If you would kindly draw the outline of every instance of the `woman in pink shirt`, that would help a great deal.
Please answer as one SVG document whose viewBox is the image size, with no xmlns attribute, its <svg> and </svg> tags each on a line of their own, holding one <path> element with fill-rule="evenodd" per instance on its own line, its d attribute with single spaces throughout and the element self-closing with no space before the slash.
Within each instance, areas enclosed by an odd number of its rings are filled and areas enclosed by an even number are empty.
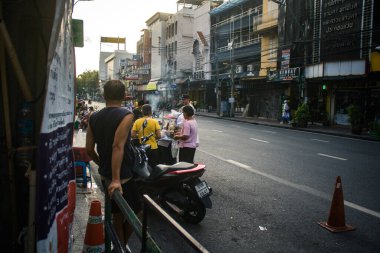
<svg viewBox="0 0 380 253">
<path fill-rule="evenodd" d="M 198 146 L 198 128 L 197 123 L 194 117 L 194 109 L 189 105 L 187 105 L 182 108 L 183 114 L 185 120 L 182 128 L 180 132 L 174 136 L 174 140 L 179 140 L 179 161 L 194 163 L 194 158 L 196 149 Z"/>
</svg>

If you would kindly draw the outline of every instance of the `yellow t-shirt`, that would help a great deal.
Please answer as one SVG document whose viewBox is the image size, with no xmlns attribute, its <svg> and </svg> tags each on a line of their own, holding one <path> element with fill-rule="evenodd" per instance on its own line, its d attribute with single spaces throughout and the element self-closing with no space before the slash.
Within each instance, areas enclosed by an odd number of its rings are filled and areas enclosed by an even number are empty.
<svg viewBox="0 0 380 253">
<path fill-rule="evenodd" d="M 151 145 L 151 149 L 157 149 L 158 147 L 155 134 L 156 130 L 161 130 L 161 129 L 157 120 L 149 117 L 143 116 L 145 117 L 140 118 L 135 121 L 133 125 L 132 130 L 137 132 L 138 133 L 138 137 L 141 142 L 142 135 L 146 136 L 150 134 L 150 133 L 154 133 L 154 135 L 145 143 Z M 146 119 L 147 121 L 147 125 L 144 129 L 143 131 L 142 127 L 143 123 Z"/>
</svg>

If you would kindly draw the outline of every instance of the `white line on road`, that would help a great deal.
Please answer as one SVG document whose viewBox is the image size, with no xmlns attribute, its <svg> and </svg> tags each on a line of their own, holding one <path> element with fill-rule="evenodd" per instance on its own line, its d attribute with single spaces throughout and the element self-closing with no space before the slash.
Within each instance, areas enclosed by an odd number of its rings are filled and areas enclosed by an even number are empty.
<svg viewBox="0 0 380 253">
<path fill-rule="evenodd" d="M 216 130 L 212 130 L 210 131 L 222 133 L 224 131 Z"/>
<path fill-rule="evenodd" d="M 330 141 L 317 139 L 310 139 L 313 141 L 327 143 L 331 142 Z"/>
<path fill-rule="evenodd" d="M 249 138 L 252 140 L 264 143 L 270 143 L 267 141 L 253 138 Z"/>
<path fill-rule="evenodd" d="M 273 131 L 263 130 L 262 131 L 267 133 L 276 134 L 278 132 Z"/>
<path fill-rule="evenodd" d="M 318 155 L 331 158 L 341 160 L 346 161 L 347 159 L 339 157 L 329 155 L 320 153 L 318 153 Z"/>
<path fill-rule="evenodd" d="M 319 197 L 329 201 L 331 201 L 331 196 L 325 193 L 304 185 L 297 184 L 281 178 L 262 172 L 247 165 L 237 162 L 233 160 L 228 160 L 198 148 L 197 150 L 220 160 L 228 163 L 233 164 L 245 170 L 262 176 L 272 180 L 276 182 L 290 187 L 307 193 L 317 197 Z M 345 205 L 352 208 L 356 210 L 373 216 L 380 219 L 380 213 L 358 205 L 354 203 L 348 201 L 344 201 Z"/>
<path fill-rule="evenodd" d="M 227 161 L 229 163 L 230 163 L 236 166 L 240 167 L 244 169 L 250 169 L 251 167 L 247 165 L 243 164 L 233 160 L 224 160 Z"/>
</svg>

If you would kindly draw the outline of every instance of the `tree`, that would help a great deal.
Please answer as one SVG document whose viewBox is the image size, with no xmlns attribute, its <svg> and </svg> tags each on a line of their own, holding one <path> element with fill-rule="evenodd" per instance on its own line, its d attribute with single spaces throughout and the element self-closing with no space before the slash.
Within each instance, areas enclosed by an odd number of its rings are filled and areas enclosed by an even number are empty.
<svg viewBox="0 0 380 253">
<path fill-rule="evenodd" d="M 77 91 L 76 89 L 77 94 L 78 94 L 83 97 L 84 96 L 85 98 L 87 93 L 88 94 L 94 99 L 94 95 L 97 94 L 99 87 L 99 75 L 98 71 L 94 70 L 90 71 L 89 69 L 81 74 L 76 78 L 76 85 Z"/>
</svg>

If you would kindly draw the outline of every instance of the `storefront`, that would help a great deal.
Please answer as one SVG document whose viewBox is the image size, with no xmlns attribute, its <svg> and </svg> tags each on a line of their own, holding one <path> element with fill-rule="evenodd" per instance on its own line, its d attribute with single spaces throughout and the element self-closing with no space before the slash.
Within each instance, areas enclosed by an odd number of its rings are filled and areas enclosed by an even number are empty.
<svg viewBox="0 0 380 253">
<path fill-rule="evenodd" d="M 369 98 L 374 90 L 370 86 L 369 78 L 366 74 L 367 67 L 365 60 L 357 60 L 353 61 L 343 61 L 322 63 L 306 67 L 305 75 L 307 83 L 307 98 L 312 114 L 314 122 L 324 122 L 327 117 L 332 124 L 343 125 L 350 125 L 347 111 L 347 107 L 352 104 L 356 104 L 364 114 L 370 102 Z"/>
</svg>

